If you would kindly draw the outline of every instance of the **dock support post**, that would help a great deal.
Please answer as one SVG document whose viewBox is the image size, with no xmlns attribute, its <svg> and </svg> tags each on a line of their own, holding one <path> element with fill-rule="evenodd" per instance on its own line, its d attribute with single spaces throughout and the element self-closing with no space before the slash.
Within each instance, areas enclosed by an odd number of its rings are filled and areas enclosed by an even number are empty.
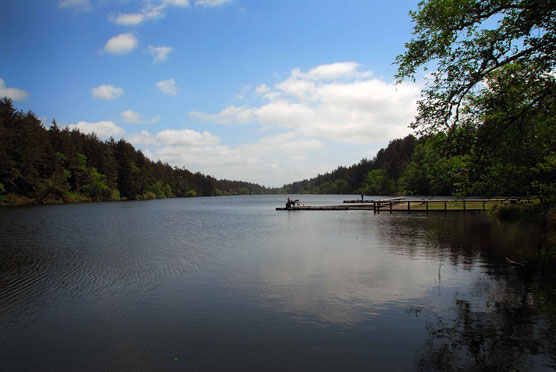
<svg viewBox="0 0 556 372">
<path fill-rule="evenodd" d="M 482 203 L 482 210 L 485 211 L 485 200 L 483 200 Z"/>
<path fill-rule="evenodd" d="M 408 201 L 408 213 L 410 213 L 410 201 Z"/>
<path fill-rule="evenodd" d="M 391 214 L 392 212 L 392 201 L 389 202 L 389 208 Z"/>
<path fill-rule="evenodd" d="M 463 210 L 465 213 L 466 209 L 466 202 L 464 198 L 463 203 Z"/>
<path fill-rule="evenodd" d="M 428 201 L 429 200 L 425 201 L 426 210 L 428 213 L 428 211 L 429 207 L 428 209 L 429 205 Z"/>
<path fill-rule="evenodd" d="M 445 199 L 444 204 L 444 210 L 446 213 L 447 209 L 447 202 Z"/>
</svg>

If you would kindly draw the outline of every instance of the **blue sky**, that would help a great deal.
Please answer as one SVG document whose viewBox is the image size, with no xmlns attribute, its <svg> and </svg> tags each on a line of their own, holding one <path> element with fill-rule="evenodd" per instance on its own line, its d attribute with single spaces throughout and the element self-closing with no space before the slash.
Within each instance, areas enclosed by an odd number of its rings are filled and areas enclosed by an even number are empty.
<svg viewBox="0 0 556 372">
<path fill-rule="evenodd" d="M 391 140 L 408 134 L 420 88 L 418 83 L 395 84 L 393 62 L 411 36 L 412 26 L 408 11 L 417 8 L 417 1 L 237 0 L 162 0 L 142 1 L 120 0 L 0 0 L 1 23 L 0 95 L 10 97 L 18 109 L 31 110 L 48 125 L 55 118 L 59 125 L 96 133 L 100 138 L 125 138 L 152 159 L 222 178 L 250 181 L 270 186 L 278 186 L 306 178 L 372 157 Z"/>
</svg>

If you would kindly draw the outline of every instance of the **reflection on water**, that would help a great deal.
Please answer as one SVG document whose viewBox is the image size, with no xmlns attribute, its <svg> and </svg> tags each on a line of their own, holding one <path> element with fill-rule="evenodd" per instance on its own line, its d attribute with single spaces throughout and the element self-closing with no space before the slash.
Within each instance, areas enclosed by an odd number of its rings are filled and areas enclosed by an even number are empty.
<svg viewBox="0 0 556 372">
<path fill-rule="evenodd" d="M 273 210 L 284 202 L 283 196 L 200 198 L 142 202 L 84 204 L 33 208 L 0 209 L 0 370 L 220 370 L 224 369 L 307 370 L 412 370 L 542 370 L 556 367 L 556 276 L 551 242 L 536 228 L 496 222 L 481 214 L 375 214 L 367 211 L 291 212 Z M 342 196 L 298 196 L 308 204 L 337 204 Z M 523 265 L 508 265 L 507 257 Z"/>
</svg>

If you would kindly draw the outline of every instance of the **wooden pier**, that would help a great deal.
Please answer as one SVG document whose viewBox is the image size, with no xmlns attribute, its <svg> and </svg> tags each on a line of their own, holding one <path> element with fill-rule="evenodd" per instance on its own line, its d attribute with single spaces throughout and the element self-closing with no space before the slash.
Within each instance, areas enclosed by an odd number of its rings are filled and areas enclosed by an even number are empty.
<svg viewBox="0 0 556 372">
<path fill-rule="evenodd" d="M 362 200 L 358 199 L 354 200 L 344 200 L 343 203 L 351 203 L 353 204 L 366 203 L 384 202 L 389 201 L 398 201 L 403 200 L 406 198 L 404 197 L 396 197 L 394 198 L 383 199 L 373 200 Z"/>
<path fill-rule="evenodd" d="M 375 213 L 386 212 L 404 212 L 408 213 L 421 212 L 482 212 L 492 209 L 495 205 L 512 204 L 519 202 L 517 199 L 451 199 L 441 200 L 437 199 L 423 200 L 407 200 L 403 197 L 363 201 L 356 202 L 351 200 L 344 201 L 344 205 L 316 206 L 311 206 L 297 205 L 289 208 L 281 207 L 275 209 L 280 210 L 296 211 L 307 210 L 329 211 L 340 210 L 371 210 Z"/>
</svg>

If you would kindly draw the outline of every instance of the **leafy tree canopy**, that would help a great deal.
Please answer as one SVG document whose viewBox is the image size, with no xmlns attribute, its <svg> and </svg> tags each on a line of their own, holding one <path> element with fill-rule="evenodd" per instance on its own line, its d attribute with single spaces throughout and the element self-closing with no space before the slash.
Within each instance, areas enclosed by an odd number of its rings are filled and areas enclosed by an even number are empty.
<svg viewBox="0 0 556 372">
<path fill-rule="evenodd" d="M 418 105 L 418 114 L 411 126 L 423 133 L 433 133 L 440 130 L 452 133 L 459 123 L 467 99 L 482 88 L 489 77 L 507 65 L 527 66 L 528 73 L 535 78 L 522 82 L 535 86 L 536 95 L 531 97 L 524 109 L 540 104 L 555 92 L 556 30 L 556 0 L 424 0 L 419 3 L 418 10 L 410 13 L 415 24 L 412 40 L 406 44 L 406 52 L 397 57 L 398 71 L 397 78 L 401 80 L 408 78 L 414 79 L 420 69 L 433 71 Z"/>
</svg>

